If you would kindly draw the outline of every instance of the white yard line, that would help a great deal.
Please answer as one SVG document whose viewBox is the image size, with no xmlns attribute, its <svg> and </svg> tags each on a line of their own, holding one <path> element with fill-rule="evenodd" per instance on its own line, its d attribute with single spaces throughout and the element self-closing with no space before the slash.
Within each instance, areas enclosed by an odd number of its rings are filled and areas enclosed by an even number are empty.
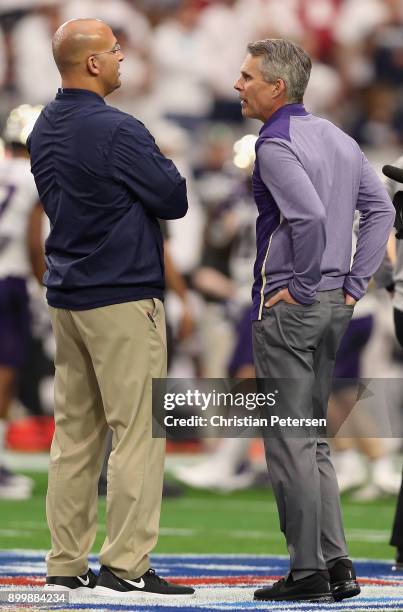
<svg viewBox="0 0 403 612">
<path fill-rule="evenodd" d="M 15 529 L 0 529 L 0 536 L 2 536 L 6 538 L 15 538 L 16 536 L 29 537 L 33 534 L 29 531 L 23 531 Z"/>
<path fill-rule="evenodd" d="M 282 537 L 279 531 L 244 530 L 218 529 L 200 529 L 176 527 L 162 527 L 160 530 L 160 536 L 173 537 L 189 537 L 214 535 L 218 538 L 237 539 L 246 539 L 281 540 Z M 388 530 L 346 529 L 346 536 L 348 541 L 375 543 L 383 543 L 387 542 L 390 534 Z M 48 528 L 45 522 L 23 522 L 13 521 L 9 523 L 12 529 L 0 529 L 0 535 L 7 537 L 14 537 L 20 535 L 27 537 L 38 531 L 47 531 Z M 103 523 L 98 526 L 98 532 L 102 533 L 106 533 L 106 528 Z"/>
</svg>

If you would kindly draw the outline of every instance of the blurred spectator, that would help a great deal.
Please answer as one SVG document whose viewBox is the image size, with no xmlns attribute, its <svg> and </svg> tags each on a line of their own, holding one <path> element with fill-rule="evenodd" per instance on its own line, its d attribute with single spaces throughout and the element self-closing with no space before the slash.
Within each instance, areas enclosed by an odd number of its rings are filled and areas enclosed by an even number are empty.
<svg viewBox="0 0 403 612">
<path fill-rule="evenodd" d="M 311 76 L 304 97 L 304 103 L 307 109 L 313 113 L 334 119 L 342 98 L 344 91 L 344 84 L 337 70 L 330 64 L 324 62 L 321 58 L 320 41 L 319 36 L 312 31 L 307 30 L 300 45 L 310 54 L 312 62 L 312 67 Z"/>
<path fill-rule="evenodd" d="M 389 10 L 389 17 L 386 23 L 380 26 L 375 33 L 373 40 L 374 53 L 375 75 L 376 79 L 390 84 L 394 84 L 399 86 L 403 85 L 403 3 L 399 0 L 384 0 Z"/>
<path fill-rule="evenodd" d="M 125 0 L 98 0 L 64 0 L 62 11 L 63 21 L 80 18 L 97 18 L 111 24 L 112 29 L 119 29 L 126 28 L 130 34 L 131 42 L 142 46 L 146 44 L 150 34 L 148 23 L 145 17 L 135 7 Z"/>
<path fill-rule="evenodd" d="M 379 85 L 375 83 L 363 91 L 361 98 L 362 102 L 358 116 L 350 128 L 350 134 L 358 141 L 361 146 L 367 146 L 381 148 L 397 146 L 403 137 L 403 116 L 399 117 L 398 110 L 398 99 L 395 91 L 391 88 L 384 84 Z"/>
<path fill-rule="evenodd" d="M 155 66 L 155 78 L 153 94 L 153 99 L 158 107 L 160 116 L 174 120 L 187 129 L 196 129 L 210 113 L 212 101 L 212 97 L 207 85 L 207 73 L 213 69 L 213 64 L 209 61 L 203 34 L 199 27 L 200 15 L 200 9 L 196 0 L 179 0 L 170 17 L 163 22 L 155 29 L 152 46 Z"/>
<path fill-rule="evenodd" d="M 146 43 L 143 48 L 139 41 L 135 46 L 129 35 L 129 30 L 126 26 L 114 27 L 114 32 L 125 54 L 125 59 L 121 64 L 120 71 L 126 87 L 117 89 L 109 98 L 111 104 L 118 107 L 122 110 L 137 117 L 146 123 L 150 123 L 156 115 L 156 112 L 150 104 L 150 96 L 149 96 L 153 81 L 153 69 L 150 56 L 150 52 Z"/>
<path fill-rule="evenodd" d="M 251 0 L 250 8 L 254 13 L 255 17 L 256 39 L 271 38 L 289 38 L 295 41 L 299 41 L 303 34 L 303 30 L 300 12 L 301 0 Z"/>
<path fill-rule="evenodd" d="M 200 201 L 192 174 L 191 157 L 192 142 L 187 132 L 171 121 L 159 120 L 153 123 L 153 132 L 156 141 L 163 154 L 173 160 L 180 173 L 187 178 L 187 189 L 189 209 L 185 217 L 172 223 L 168 221 L 169 249 L 174 264 L 180 273 L 188 278 L 200 263 L 205 222 L 205 214 Z"/>
<path fill-rule="evenodd" d="M 61 22 L 60 8 L 58 0 L 40 0 L 30 14 L 24 17 L 17 23 L 12 32 L 12 41 L 14 46 L 15 62 L 15 82 L 17 90 L 23 101 L 32 104 L 44 104 L 54 98 L 60 83 L 60 78 L 53 60 L 51 48 L 51 38 Z"/>
<path fill-rule="evenodd" d="M 244 57 L 247 44 L 255 37 L 256 23 L 255 13 L 250 0 L 222 0 L 212 4 L 204 11 L 201 21 L 201 28 L 202 34 L 205 39 L 206 54 L 206 60 L 209 64 L 209 69 L 206 73 L 206 80 L 214 96 L 214 105 L 211 118 L 215 121 L 242 121 L 238 96 L 233 88 L 233 85 Z"/>
<path fill-rule="evenodd" d="M 315 55 L 316 59 L 321 62 L 331 62 L 333 58 L 334 46 L 334 24 L 341 10 L 343 4 L 343 0 L 299 0 L 299 11 L 301 26 L 304 32 L 304 42 L 307 42 L 308 36 L 315 41 L 316 50 Z"/>
<path fill-rule="evenodd" d="M 350 47 L 361 43 L 380 25 L 388 20 L 390 13 L 388 3 L 383 0 L 344 0 L 341 5 L 340 11 L 335 26 L 335 37 L 338 43 Z"/>
<path fill-rule="evenodd" d="M 374 68 L 371 56 L 367 47 L 368 40 L 375 30 L 382 24 L 387 22 L 390 16 L 388 3 L 381 0 L 344 0 L 341 6 L 339 15 L 334 26 L 334 37 L 339 46 L 338 51 L 338 68 L 345 81 L 355 87 L 367 85 L 374 78 Z"/>
</svg>

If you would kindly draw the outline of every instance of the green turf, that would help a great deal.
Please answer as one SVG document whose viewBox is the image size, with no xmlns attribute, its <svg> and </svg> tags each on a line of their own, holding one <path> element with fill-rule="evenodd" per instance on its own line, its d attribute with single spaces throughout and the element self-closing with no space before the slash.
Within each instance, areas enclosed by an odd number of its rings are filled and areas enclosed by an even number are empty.
<svg viewBox="0 0 403 612">
<path fill-rule="evenodd" d="M 249 553 L 286 554 L 283 538 L 280 533 L 273 495 L 268 491 L 255 489 L 223 495 L 187 489 L 181 498 L 163 500 L 161 520 L 161 533 L 156 551 L 160 553 Z M 351 556 L 371 558 L 392 558 L 395 550 L 387 544 L 394 513 L 395 499 L 389 499 L 363 504 L 343 499 L 343 513 Z M 48 549 L 50 542 L 45 520 L 45 508 L 46 474 L 30 474 L 36 481 L 34 497 L 28 501 L 0 501 L 0 512 L 2 519 L 0 530 L 0 548 Z M 98 551 L 105 533 L 104 523 L 105 503 L 101 500 L 99 516 L 100 526 L 94 549 Z"/>
</svg>

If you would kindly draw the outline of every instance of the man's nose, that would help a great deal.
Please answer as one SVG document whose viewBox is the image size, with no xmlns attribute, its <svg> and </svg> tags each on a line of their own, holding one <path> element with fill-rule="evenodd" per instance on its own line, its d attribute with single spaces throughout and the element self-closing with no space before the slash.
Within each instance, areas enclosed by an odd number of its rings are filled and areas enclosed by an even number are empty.
<svg viewBox="0 0 403 612">
<path fill-rule="evenodd" d="M 240 91 L 241 87 L 240 83 L 240 79 L 236 79 L 238 80 L 234 83 L 234 86 L 233 86 L 235 90 Z"/>
</svg>

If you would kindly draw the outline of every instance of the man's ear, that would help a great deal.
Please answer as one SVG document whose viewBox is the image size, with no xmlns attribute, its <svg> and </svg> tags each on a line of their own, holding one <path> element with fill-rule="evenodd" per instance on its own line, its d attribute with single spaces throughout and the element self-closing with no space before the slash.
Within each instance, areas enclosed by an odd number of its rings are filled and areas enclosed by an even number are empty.
<svg viewBox="0 0 403 612">
<path fill-rule="evenodd" d="M 274 84 L 274 88 L 273 97 L 276 98 L 280 97 L 284 95 L 286 90 L 285 82 L 281 79 L 277 79 L 275 83 Z"/>
<path fill-rule="evenodd" d="M 95 56 L 90 56 L 87 60 L 87 68 L 89 72 L 91 75 L 96 76 L 100 73 L 99 66 L 97 59 Z"/>
</svg>

